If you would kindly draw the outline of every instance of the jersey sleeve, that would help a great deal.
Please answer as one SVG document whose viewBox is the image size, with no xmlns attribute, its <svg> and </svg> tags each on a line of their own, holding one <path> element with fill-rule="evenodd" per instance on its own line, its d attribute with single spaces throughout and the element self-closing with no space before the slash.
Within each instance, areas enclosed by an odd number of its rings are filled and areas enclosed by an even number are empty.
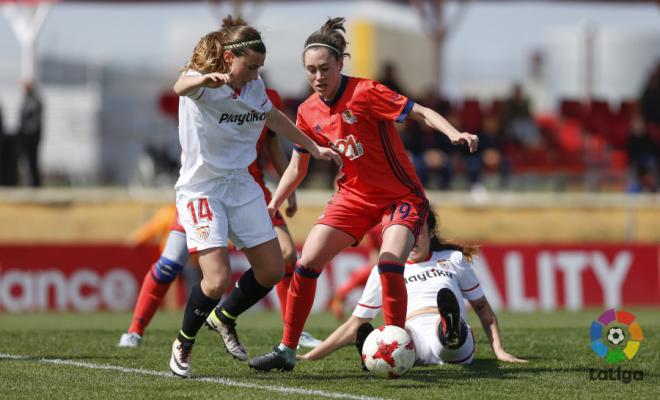
<svg viewBox="0 0 660 400">
<path fill-rule="evenodd" d="M 467 260 L 465 256 L 462 256 L 457 269 L 458 273 L 458 279 L 461 292 L 464 298 L 468 300 L 477 300 L 485 295 L 476 275 L 471 262 Z"/>
<path fill-rule="evenodd" d="M 281 97 L 277 91 L 273 89 L 266 88 L 266 91 L 267 95 L 271 102 L 273 106 L 279 110 L 283 110 L 283 101 Z"/>
<path fill-rule="evenodd" d="M 189 93 L 184 96 L 188 97 L 193 100 L 198 101 L 196 100 L 201 100 L 208 91 L 207 91 L 205 87 L 200 87 Z M 188 70 L 184 72 L 184 76 L 201 76 L 203 75 L 199 72 L 194 70 Z"/>
<path fill-rule="evenodd" d="M 379 82 L 371 81 L 366 82 L 366 92 L 370 111 L 382 119 L 397 122 L 402 122 L 407 117 L 413 106 L 414 102 L 406 97 L 392 90 Z"/>
<path fill-rule="evenodd" d="M 370 318 L 372 319 L 376 317 L 382 306 L 382 289 L 377 267 L 374 267 L 370 274 L 363 292 L 354 310 L 352 315 L 359 318 Z"/>
</svg>

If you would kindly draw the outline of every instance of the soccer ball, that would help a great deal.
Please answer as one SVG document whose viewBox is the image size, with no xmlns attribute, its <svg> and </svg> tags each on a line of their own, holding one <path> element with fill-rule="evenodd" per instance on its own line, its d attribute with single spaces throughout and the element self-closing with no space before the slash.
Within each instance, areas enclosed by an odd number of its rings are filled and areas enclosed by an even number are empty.
<svg viewBox="0 0 660 400">
<path fill-rule="evenodd" d="M 374 374 L 392 379 L 398 378 L 411 369 L 416 360 L 416 355 L 413 342 L 409 334 L 403 329 L 396 326 L 389 325 L 376 328 L 369 334 L 364 343 L 362 351 L 362 358 L 367 369 Z"/>
<path fill-rule="evenodd" d="M 611 344 L 617 345 L 624 341 L 625 339 L 625 335 L 624 331 L 620 328 L 616 327 L 612 328 L 610 328 L 608 332 L 607 339 Z"/>
</svg>

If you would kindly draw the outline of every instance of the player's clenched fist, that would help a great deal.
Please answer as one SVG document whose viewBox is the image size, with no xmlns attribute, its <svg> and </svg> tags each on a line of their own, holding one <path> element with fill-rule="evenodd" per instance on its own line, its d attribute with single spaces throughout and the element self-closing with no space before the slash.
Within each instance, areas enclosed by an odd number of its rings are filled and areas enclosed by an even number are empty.
<svg viewBox="0 0 660 400">
<path fill-rule="evenodd" d="M 470 152 L 471 153 L 477 152 L 479 139 L 477 135 L 474 135 L 467 132 L 462 132 L 455 135 L 450 138 L 453 145 L 460 144 L 467 144 Z"/>
<path fill-rule="evenodd" d="M 340 168 L 343 166 L 343 163 L 340 155 L 332 149 L 325 147 L 317 146 L 316 151 L 311 153 L 314 158 L 325 160 L 331 160 L 335 162 Z"/>
</svg>

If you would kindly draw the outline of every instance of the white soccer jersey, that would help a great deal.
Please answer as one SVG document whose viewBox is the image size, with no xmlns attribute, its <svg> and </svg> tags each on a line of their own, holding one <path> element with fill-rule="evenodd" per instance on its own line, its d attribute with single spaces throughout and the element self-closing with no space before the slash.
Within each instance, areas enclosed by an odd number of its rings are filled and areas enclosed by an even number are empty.
<svg viewBox="0 0 660 400">
<path fill-rule="evenodd" d="M 413 264 L 407 264 L 404 269 L 404 277 L 408 295 L 407 314 L 421 308 L 437 306 L 436 300 L 438 291 L 442 288 L 448 288 L 456 294 L 461 294 L 466 300 L 475 300 L 484 296 L 483 291 L 469 261 L 463 255 L 460 251 L 448 250 L 437 252 L 433 252 L 429 260 Z M 382 306 L 382 289 L 377 265 L 372 270 L 360 299 L 352 315 L 361 318 L 375 318 Z M 464 302 L 459 301 L 461 315 L 465 317 L 466 313 Z"/>
<path fill-rule="evenodd" d="M 256 158 L 256 144 L 264 126 L 267 112 L 271 109 L 272 105 L 266 93 L 264 82 L 260 79 L 248 82 L 238 95 L 229 85 L 224 85 L 219 88 L 200 88 L 189 96 L 180 96 L 179 109 L 179 137 L 182 150 L 180 176 L 175 186 L 176 188 L 205 182 L 224 175 L 227 170 L 247 168 Z M 186 75 L 202 75 L 195 71 L 188 71 Z"/>
</svg>

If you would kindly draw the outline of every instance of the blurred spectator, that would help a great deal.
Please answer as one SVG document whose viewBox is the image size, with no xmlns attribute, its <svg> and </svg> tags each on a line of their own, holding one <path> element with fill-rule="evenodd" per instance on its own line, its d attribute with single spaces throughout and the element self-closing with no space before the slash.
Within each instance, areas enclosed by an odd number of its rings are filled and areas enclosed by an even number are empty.
<svg viewBox="0 0 660 400">
<path fill-rule="evenodd" d="M 18 182 L 17 165 L 17 155 L 16 136 L 7 134 L 4 129 L 2 109 L 0 105 L 0 186 L 16 186 Z"/>
<path fill-rule="evenodd" d="M 499 134 L 499 121 L 495 115 L 487 115 L 484 120 L 482 131 L 478 133 L 479 139 L 479 148 L 476 153 L 470 154 L 466 148 L 464 152 L 465 162 L 465 167 L 471 189 L 476 190 L 483 188 L 483 173 L 496 171 L 499 175 L 499 185 L 500 189 L 507 188 L 511 171 L 511 162 L 506 153 L 506 146 L 505 139 Z"/>
<path fill-rule="evenodd" d="M 402 141 L 414 166 L 421 183 L 426 187 L 427 175 L 427 170 L 423 156 L 426 146 L 425 139 L 418 122 L 411 119 L 406 119 L 404 125 L 401 136 Z"/>
<path fill-rule="evenodd" d="M 656 126 L 660 126 L 660 60 L 651 74 L 643 91 L 640 101 L 641 112 L 643 117 L 647 123 L 650 123 Z"/>
<path fill-rule="evenodd" d="M 428 146 L 423 154 L 423 158 L 427 171 L 427 179 L 429 187 L 438 188 L 442 190 L 449 190 L 452 182 L 455 168 L 455 160 L 460 148 L 451 144 L 448 138 L 444 135 L 439 135 L 426 126 L 421 126 L 421 130 L 423 135 L 428 138 Z M 461 132 L 460 123 L 457 113 L 451 112 L 444 117 Z"/>
<path fill-rule="evenodd" d="M 429 188 L 449 189 L 453 176 L 453 162 L 452 158 L 455 152 L 455 148 L 444 135 L 439 135 L 431 129 L 410 119 L 406 119 L 402 136 L 402 140 L 407 150 L 422 184 Z M 420 102 L 427 105 L 445 117 L 456 127 L 460 125 L 457 115 L 450 112 L 449 102 L 441 98 L 433 91 L 429 91 Z"/>
<path fill-rule="evenodd" d="M 390 61 L 388 61 L 383 64 L 383 68 L 380 76 L 377 80 L 391 89 L 396 92 L 407 96 L 409 95 L 405 89 L 402 86 L 399 79 L 398 71 L 395 64 Z"/>
<path fill-rule="evenodd" d="M 532 115 L 528 99 L 524 96 L 522 86 L 516 83 L 513 87 L 510 97 L 504 100 L 501 106 L 500 113 L 500 124 L 501 132 L 504 137 L 514 140 L 524 147 L 531 148 L 538 148 L 541 144 L 541 135 Z"/>
<path fill-rule="evenodd" d="M 627 141 L 627 149 L 631 178 L 631 182 L 629 188 L 629 192 L 636 192 L 647 191 L 656 192 L 658 189 L 658 169 L 660 165 L 659 153 L 659 146 L 649 134 L 646 123 L 641 115 L 637 114 L 632 118 L 631 131 Z"/>
<path fill-rule="evenodd" d="M 26 158 L 30 181 L 30 185 L 36 187 L 41 186 L 41 179 L 39 167 L 38 153 L 42 130 L 42 121 L 43 111 L 42 102 L 40 97 L 32 82 L 25 82 L 23 86 L 24 92 L 23 102 L 21 108 L 18 135 L 22 156 Z"/>
</svg>

